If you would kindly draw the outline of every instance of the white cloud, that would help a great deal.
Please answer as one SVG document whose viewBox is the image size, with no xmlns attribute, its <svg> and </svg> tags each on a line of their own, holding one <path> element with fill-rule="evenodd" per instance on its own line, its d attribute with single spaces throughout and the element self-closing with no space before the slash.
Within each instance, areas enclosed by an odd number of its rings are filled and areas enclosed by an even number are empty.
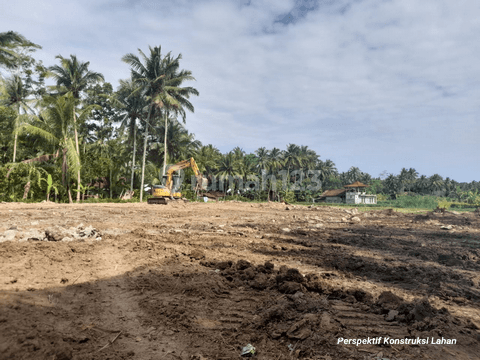
<svg viewBox="0 0 480 360">
<path fill-rule="evenodd" d="M 92 1 L 75 2 L 21 0 L 4 4 L 4 28 L 17 31 L 44 47 L 38 54 L 47 66 L 55 63 L 54 55 L 76 54 L 81 60 L 91 62 L 90 69 L 104 73 L 107 80 L 116 85 L 118 80 L 129 76 L 128 66 L 119 60 L 124 54 L 160 44 L 164 52 L 183 53 L 182 67 L 192 71 L 198 82 L 190 84 L 200 90 L 200 97 L 191 99 L 197 111 L 187 117 L 187 127 L 204 143 L 212 143 L 227 151 L 237 145 L 251 152 L 260 146 L 285 148 L 288 143 L 307 145 L 336 162 L 342 172 L 354 164 L 375 176 L 385 169 L 394 173 L 405 167 L 416 167 L 419 172 L 431 175 L 436 172 L 461 181 L 479 180 L 480 170 L 470 164 L 480 162 L 477 140 L 480 130 L 478 118 L 480 87 L 477 80 L 480 76 L 480 49 L 475 37 L 480 31 L 480 3 L 472 0 L 447 1 L 433 0 L 415 1 L 411 0 L 317 1 L 199 1 L 185 0 L 169 2 L 142 1 Z M 284 19 L 287 24 L 280 22 L 288 14 L 293 17 Z M 438 143 L 448 144 L 439 148 Z"/>
</svg>

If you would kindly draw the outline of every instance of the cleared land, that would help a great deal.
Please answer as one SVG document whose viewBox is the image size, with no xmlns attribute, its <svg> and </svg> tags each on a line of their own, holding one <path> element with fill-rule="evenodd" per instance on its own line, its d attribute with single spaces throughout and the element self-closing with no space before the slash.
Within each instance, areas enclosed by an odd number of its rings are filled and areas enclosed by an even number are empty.
<svg viewBox="0 0 480 360">
<path fill-rule="evenodd" d="M 478 359 L 480 352 L 480 218 L 476 213 L 406 214 L 388 210 L 360 212 L 355 209 L 227 202 L 157 205 L 135 204 L 0 204 L 0 359 L 236 359 L 247 344 L 254 345 L 257 359 Z M 457 345 L 360 345 L 337 344 L 339 338 L 364 338 L 368 337 L 456 339 Z"/>
</svg>

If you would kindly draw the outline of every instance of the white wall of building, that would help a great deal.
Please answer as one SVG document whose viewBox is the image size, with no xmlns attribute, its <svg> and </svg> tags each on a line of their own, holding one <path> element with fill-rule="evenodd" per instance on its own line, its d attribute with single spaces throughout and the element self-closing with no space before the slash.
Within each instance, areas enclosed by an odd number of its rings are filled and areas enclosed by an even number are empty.
<svg viewBox="0 0 480 360">
<path fill-rule="evenodd" d="M 347 192 L 346 195 L 346 203 L 355 204 L 363 204 L 361 203 L 370 204 L 377 204 L 376 195 L 368 195 L 363 193 L 357 192 Z"/>
</svg>

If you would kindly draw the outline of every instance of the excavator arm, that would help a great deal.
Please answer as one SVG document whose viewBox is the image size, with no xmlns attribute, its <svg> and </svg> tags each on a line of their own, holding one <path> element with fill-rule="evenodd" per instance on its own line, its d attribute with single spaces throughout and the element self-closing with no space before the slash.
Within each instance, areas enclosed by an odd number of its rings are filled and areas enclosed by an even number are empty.
<svg viewBox="0 0 480 360">
<path fill-rule="evenodd" d="M 202 179 L 202 174 L 201 174 L 197 165 L 193 157 L 188 160 L 185 160 L 178 163 L 170 167 L 168 171 L 167 172 L 167 180 L 165 185 L 168 190 L 171 191 L 173 186 L 173 174 L 178 170 L 186 168 L 191 167 L 194 172 L 196 177 L 197 177 L 197 180 Z"/>
</svg>

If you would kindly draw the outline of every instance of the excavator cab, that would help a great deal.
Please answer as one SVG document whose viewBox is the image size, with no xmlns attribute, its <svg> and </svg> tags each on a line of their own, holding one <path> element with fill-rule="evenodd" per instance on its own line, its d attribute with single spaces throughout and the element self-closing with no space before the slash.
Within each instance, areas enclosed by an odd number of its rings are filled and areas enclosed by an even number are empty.
<svg viewBox="0 0 480 360">
<path fill-rule="evenodd" d="M 180 182 L 181 180 L 181 176 L 177 175 L 172 175 L 172 193 L 175 193 L 180 190 L 181 186 Z M 163 175 L 162 180 L 162 186 L 165 188 L 166 185 L 168 180 L 168 175 Z"/>
</svg>

